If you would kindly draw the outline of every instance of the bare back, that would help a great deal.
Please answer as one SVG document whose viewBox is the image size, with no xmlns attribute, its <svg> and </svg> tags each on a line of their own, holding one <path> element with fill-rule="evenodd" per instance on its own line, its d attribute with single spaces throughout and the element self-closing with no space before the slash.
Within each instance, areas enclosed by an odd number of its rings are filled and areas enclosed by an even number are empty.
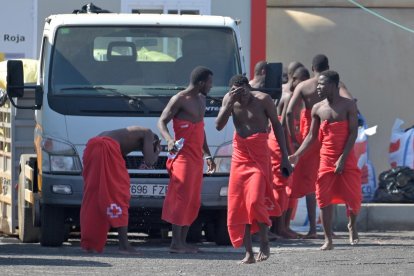
<svg viewBox="0 0 414 276">
<path fill-rule="evenodd" d="M 256 91 L 251 91 L 251 96 L 248 103 L 242 106 L 238 101 L 234 105 L 232 114 L 234 124 L 236 131 L 240 136 L 245 138 L 255 133 L 264 133 L 268 131 L 268 114 L 266 106 L 270 102 L 274 109 L 272 101 L 268 95 L 264 93 Z"/>
<path fill-rule="evenodd" d="M 316 91 L 317 86 L 318 82 L 318 77 L 313 77 L 313 78 L 303 81 L 295 88 L 299 90 L 306 109 L 312 109 L 313 106 L 317 103 L 321 101 L 321 99 L 318 95 Z"/>
</svg>

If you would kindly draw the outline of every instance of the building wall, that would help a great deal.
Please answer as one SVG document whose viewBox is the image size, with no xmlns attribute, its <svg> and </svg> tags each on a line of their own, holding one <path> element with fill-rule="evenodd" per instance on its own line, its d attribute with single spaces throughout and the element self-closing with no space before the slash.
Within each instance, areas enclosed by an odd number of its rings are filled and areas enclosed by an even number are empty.
<svg viewBox="0 0 414 276">
<path fill-rule="evenodd" d="M 286 64 L 291 61 L 298 60 L 311 70 L 311 61 L 314 55 L 321 53 L 326 54 L 330 60 L 331 69 L 338 71 L 341 78 L 358 101 L 358 107 L 366 119 L 369 126 L 378 125 L 378 130 L 377 134 L 369 138 L 370 155 L 378 174 L 389 167 L 388 162 L 388 149 L 392 124 L 396 118 L 402 118 L 406 123 L 406 127 L 414 124 L 413 112 L 414 96 L 413 90 L 414 82 L 412 75 L 414 64 L 411 58 L 414 35 L 388 23 L 358 8 L 350 7 L 292 7 L 293 3 L 303 5 L 304 1 L 269 1 L 267 15 L 267 60 L 272 61 L 281 61 Z M 414 7 L 402 9 L 390 8 L 372 9 L 384 16 L 414 30 L 414 21 L 413 17 Z M 397 7 L 412 1 L 377 1 L 384 6 L 390 5 L 395 2 Z M 312 2 L 344 2 L 348 1 L 305 1 Z M 372 4 L 375 1 L 364 1 Z M 289 2 L 291 6 L 287 7 Z"/>
</svg>

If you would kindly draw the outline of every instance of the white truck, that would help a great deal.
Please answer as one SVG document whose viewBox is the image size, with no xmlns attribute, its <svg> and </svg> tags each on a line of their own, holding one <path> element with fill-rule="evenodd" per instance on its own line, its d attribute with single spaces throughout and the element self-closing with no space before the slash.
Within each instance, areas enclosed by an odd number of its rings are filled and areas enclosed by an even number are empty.
<svg viewBox="0 0 414 276">
<path fill-rule="evenodd" d="M 206 238 L 219 244 L 228 244 L 228 237 L 226 223 L 227 189 L 231 155 L 231 142 L 234 129 L 230 122 L 223 131 L 217 132 L 214 122 L 223 97 L 228 90 L 228 82 L 233 74 L 246 74 L 237 20 L 222 16 L 89 13 L 52 15 L 46 18 L 39 60 L 37 84 L 23 84 L 23 72 L 21 60 L 9 60 L 7 64 L 7 93 L 12 105 L 2 107 L 1 159 L 0 178 L 1 230 L 6 233 L 17 233 L 23 242 L 39 242 L 44 246 L 60 246 L 70 231 L 79 229 L 79 214 L 83 189 L 82 168 L 82 156 L 87 140 L 103 131 L 134 125 L 138 125 L 150 128 L 157 132 L 156 125 L 158 118 L 169 99 L 188 84 L 191 70 L 198 65 L 208 66 L 214 73 L 214 85 L 207 100 L 205 116 L 205 129 L 210 149 L 218 166 L 216 174 L 203 176 L 202 204 L 198 218 L 191 228 L 190 237 L 197 240 L 204 229 Z M 154 170 L 138 170 L 143 154 L 135 152 L 127 156 L 125 161 L 131 178 L 130 229 L 155 235 L 170 226 L 161 220 L 161 210 L 169 178 L 165 167 L 166 159 L 166 146 L 163 140 L 163 149 Z"/>
</svg>

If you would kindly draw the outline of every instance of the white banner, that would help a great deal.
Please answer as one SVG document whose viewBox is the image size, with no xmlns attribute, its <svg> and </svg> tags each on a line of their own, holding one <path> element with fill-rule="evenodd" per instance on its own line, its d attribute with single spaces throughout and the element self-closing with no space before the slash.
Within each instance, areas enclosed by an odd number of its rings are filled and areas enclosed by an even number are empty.
<svg viewBox="0 0 414 276">
<path fill-rule="evenodd" d="M 4 59 L 29 58 L 37 59 L 37 0 L 21 0 L 17 1 L 7 1 L 7 4 L 3 3 L 0 10 L 0 61 Z"/>
</svg>

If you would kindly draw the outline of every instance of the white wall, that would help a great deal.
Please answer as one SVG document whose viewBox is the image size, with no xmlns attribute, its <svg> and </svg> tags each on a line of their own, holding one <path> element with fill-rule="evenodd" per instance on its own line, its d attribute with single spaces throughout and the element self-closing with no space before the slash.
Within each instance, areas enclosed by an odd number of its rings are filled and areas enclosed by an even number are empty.
<svg viewBox="0 0 414 276">
<path fill-rule="evenodd" d="M 398 117 L 406 121 L 406 127 L 414 124 L 414 95 L 413 91 L 414 83 L 414 63 L 412 59 L 412 45 L 414 45 L 414 34 L 400 29 L 357 8 L 284 8 L 268 7 L 267 38 L 267 60 L 279 60 L 285 63 L 295 60 L 301 61 L 310 69 L 313 56 L 320 53 L 326 54 L 330 60 L 331 69 L 338 71 L 341 78 L 358 100 L 358 107 L 366 118 L 369 125 L 378 125 L 378 133 L 369 139 L 370 154 L 376 168 L 377 174 L 389 168 L 388 161 L 388 151 L 391 128 L 394 120 Z M 386 17 L 394 20 L 410 28 L 414 28 L 413 8 L 401 9 L 385 8 L 376 10 Z"/>
</svg>

